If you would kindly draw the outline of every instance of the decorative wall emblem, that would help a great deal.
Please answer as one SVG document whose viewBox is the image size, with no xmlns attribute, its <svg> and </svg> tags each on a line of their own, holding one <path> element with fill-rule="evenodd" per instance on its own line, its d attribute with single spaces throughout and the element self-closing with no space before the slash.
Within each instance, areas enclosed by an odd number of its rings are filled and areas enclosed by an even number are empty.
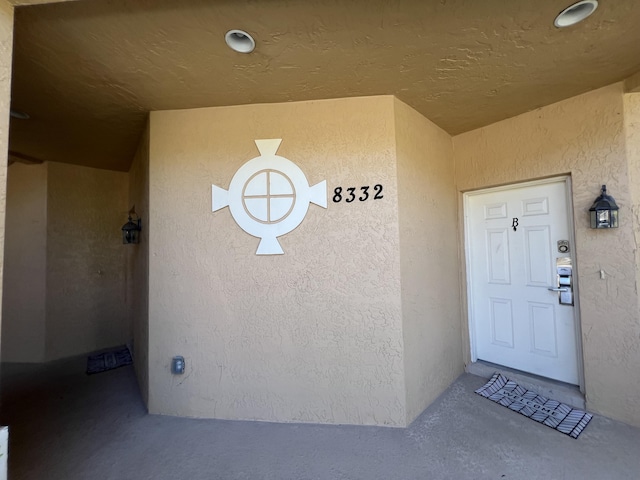
<svg viewBox="0 0 640 480">
<path fill-rule="evenodd" d="M 291 161 L 276 154 L 282 139 L 254 140 L 261 155 L 246 162 L 233 176 L 228 191 L 212 184 L 212 212 L 228 206 L 232 216 L 238 225 L 246 232 L 261 239 L 256 254 L 261 255 L 284 254 L 277 238 L 294 230 L 303 220 L 311 202 L 327 209 L 327 193 L 326 180 L 310 187 L 302 170 Z"/>
</svg>

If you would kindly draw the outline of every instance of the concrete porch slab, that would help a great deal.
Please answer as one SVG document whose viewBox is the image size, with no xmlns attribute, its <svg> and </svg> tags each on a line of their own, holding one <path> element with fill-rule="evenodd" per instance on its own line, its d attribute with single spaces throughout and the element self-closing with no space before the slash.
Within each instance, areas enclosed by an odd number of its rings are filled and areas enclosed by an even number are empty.
<svg viewBox="0 0 640 480">
<path fill-rule="evenodd" d="M 487 480 L 492 479 L 637 480 L 640 476 L 640 429 L 596 415 L 577 440 L 508 410 L 474 393 L 487 380 L 471 374 L 463 374 L 407 428 L 396 428 L 206 420 L 148 415 L 141 401 L 133 370 L 130 366 L 90 376 L 84 374 L 86 358 L 41 365 L 2 365 L 0 389 L 0 424 L 10 425 L 9 478 L 16 480 L 83 480 L 87 479 L 150 480 L 235 480 Z"/>
</svg>

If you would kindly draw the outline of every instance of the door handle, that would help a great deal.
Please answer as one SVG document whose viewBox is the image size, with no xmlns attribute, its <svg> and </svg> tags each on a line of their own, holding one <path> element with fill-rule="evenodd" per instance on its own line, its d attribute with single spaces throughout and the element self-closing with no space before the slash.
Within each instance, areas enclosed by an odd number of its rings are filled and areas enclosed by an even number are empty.
<svg viewBox="0 0 640 480">
<path fill-rule="evenodd" d="M 548 288 L 549 291 L 558 292 L 568 292 L 569 290 L 569 288 L 567 287 L 560 287 L 556 288 Z"/>
</svg>

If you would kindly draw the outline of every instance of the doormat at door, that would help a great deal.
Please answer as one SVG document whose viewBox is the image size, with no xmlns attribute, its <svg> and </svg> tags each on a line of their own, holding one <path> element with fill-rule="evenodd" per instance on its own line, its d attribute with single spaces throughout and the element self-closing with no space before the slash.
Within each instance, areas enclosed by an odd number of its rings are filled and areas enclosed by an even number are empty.
<svg viewBox="0 0 640 480">
<path fill-rule="evenodd" d="M 86 374 L 92 374 L 99 373 L 132 364 L 132 358 L 129 349 L 125 346 L 109 351 L 89 356 L 87 362 L 87 367 Z"/>
<path fill-rule="evenodd" d="M 524 388 L 501 374 L 495 373 L 487 383 L 474 392 L 490 400 L 519 413 L 531 419 L 548 426 L 575 439 L 580 435 L 592 418 L 592 414 L 586 412 L 547 398 Z"/>
</svg>

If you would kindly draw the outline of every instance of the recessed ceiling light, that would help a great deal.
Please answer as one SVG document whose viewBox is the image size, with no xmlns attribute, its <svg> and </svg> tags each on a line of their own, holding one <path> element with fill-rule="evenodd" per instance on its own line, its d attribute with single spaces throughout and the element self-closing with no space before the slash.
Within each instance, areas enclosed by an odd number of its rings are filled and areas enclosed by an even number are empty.
<svg viewBox="0 0 640 480">
<path fill-rule="evenodd" d="M 24 112 L 16 110 L 10 110 L 10 116 L 13 118 L 24 120 L 28 120 L 30 117 L 30 115 Z"/>
<path fill-rule="evenodd" d="M 569 27 L 578 23 L 590 16 L 595 11 L 598 6 L 598 0 L 584 0 L 573 4 L 559 13 L 554 22 L 554 25 L 559 28 Z"/>
<path fill-rule="evenodd" d="M 228 46 L 235 51 L 241 53 L 250 53 L 254 50 L 255 46 L 255 42 L 251 35 L 244 31 L 235 29 L 228 31 L 225 35 L 225 40 Z"/>
</svg>

